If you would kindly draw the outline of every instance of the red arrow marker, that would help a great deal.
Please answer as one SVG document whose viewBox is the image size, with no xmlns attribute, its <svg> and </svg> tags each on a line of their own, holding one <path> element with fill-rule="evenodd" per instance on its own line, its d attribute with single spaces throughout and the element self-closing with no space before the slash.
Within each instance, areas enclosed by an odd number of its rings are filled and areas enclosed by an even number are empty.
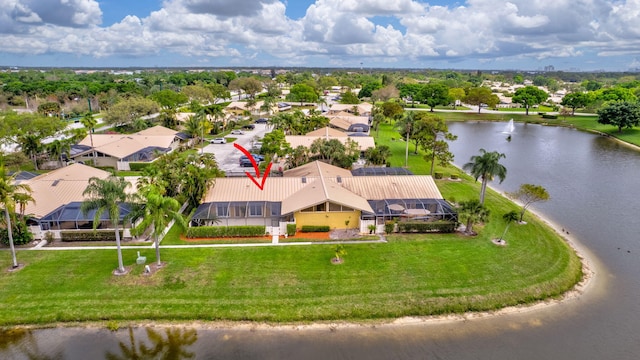
<svg viewBox="0 0 640 360">
<path fill-rule="evenodd" d="M 268 177 L 272 165 L 271 161 L 267 166 L 266 170 L 260 184 L 256 179 L 260 179 L 260 171 L 258 165 L 256 161 L 249 151 L 240 145 L 235 142 L 233 146 L 245 154 L 251 162 L 253 166 L 256 173 L 256 178 L 254 178 L 247 170 L 246 174 L 255 184 L 260 190 L 264 190 L 264 185 L 267 177 Z"/>
</svg>

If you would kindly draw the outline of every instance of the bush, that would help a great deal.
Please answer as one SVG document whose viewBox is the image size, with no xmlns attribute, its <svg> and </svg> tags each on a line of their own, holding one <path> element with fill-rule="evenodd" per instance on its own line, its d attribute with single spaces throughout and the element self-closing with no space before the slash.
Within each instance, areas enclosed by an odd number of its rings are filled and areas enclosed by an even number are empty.
<svg viewBox="0 0 640 360">
<path fill-rule="evenodd" d="M 559 117 L 556 115 L 543 114 L 542 117 L 542 118 L 547 119 L 556 119 Z"/>
<path fill-rule="evenodd" d="M 447 221 L 439 221 L 435 222 L 398 222 L 398 231 L 402 233 L 417 233 L 438 232 L 442 232 L 449 233 L 454 232 L 457 224 L 455 222 Z"/>
<path fill-rule="evenodd" d="M 233 237 L 249 237 L 264 236 L 266 233 L 266 226 L 203 226 L 199 227 L 189 227 L 186 234 L 187 238 L 210 238 Z"/>
<path fill-rule="evenodd" d="M 131 162 L 130 164 L 129 162 L 130 170 L 133 171 L 141 171 L 151 165 L 151 163 Z"/>
<path fill-rule="evenodd" d="M 395 222 L 391 221 L 386 221 L 385 224 L 384 229 L 385 227 L 385 233 L 390 234 L 394 232 L 395 226 Z"/>
<path fill-rule="evenodd" d="M 455 180 L 456 180 L 460 177 L 456 174 L 451 174 L 450 177 L 450 179 Z"/>
<path fill-rule="evenodd" d="M 296 233 L 296 224 L 287 224 L 286 232 L 288 236 L 294 236 Z"/>
<path fill-rule="evenodd" d="M 28 243 L 33 240 L 33 235 L 29 231 L 25 223 L 21 221 L 16 221 L 12 223 L 12 236 L 14 245 L 23 245 Z M 5 245 L 9 245 L 9 241 L 8 232 L 6 228 L 2 228 L 4 229 L 0 229 L 0 241 Z"/>
<path fill-rule="evenodd" d="M 305 233 L 306 232 L 329 232 L 331 227 L 327 226 L 326 226 L 306 225 L 301 227 L 301 232 Z"/>
<path fill-rule="evenodd" d="M 435 172 L 434 174 L 434 178 L 437 179 L 442 179 L 444 175 L 443 174 L 442 172 Z"/>
<path fill-rule="evenodd" d="M 89 230 L 85 231 L 60 231 L 61 241 L 65 242 L 84 241 L 115 241 L 115 234 L 114 230 Z M 123 239 L 123 230 L 120 230 L 120 238 Z"/>
</svg>

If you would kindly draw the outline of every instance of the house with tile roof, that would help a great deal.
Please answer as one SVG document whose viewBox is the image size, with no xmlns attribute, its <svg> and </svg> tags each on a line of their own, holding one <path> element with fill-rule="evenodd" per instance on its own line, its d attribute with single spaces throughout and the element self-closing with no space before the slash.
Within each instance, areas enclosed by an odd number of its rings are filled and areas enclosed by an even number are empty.
<svg viewBox="0 0 640 360">
<path fill-rule="evenodd" d="M 177 131 L 160 126 L 156 126 L 133 134 L 95 134 L 86 137 L 77 144 L 72 146 L 70 158 L 77 162 L 93 161 L 93 151 L 97 156 L 95 165 L 99 167 L 111 167 L 121 170 L 129 170 L 129 162 L 147 162 L 152 161 L 160 155 L 172 151 L 188 140 L 186 135 Z"/>
<path fill-rule="evenodd" d="M 216 226 L 261 225 L 279 228 L 279 233 L 285 233 L 287 223 L 295 223 L 298 229 L 306 225 L 317 225 L 328 226 L 332 229 L 357 229 L 362 233 L 368 233 L 368 225 L 376 225 L 379 232 L 383 231 L 385 221 L 396 219 L 408 219 L 428 221 L 442 220 L 457 221 L 457 216 L 451 205 L 444 200 L 432 177 L 427 175 L 353 176 L 350 171 L 321 162 L 317 161 L 286 171 L 283 177 L 268 178 L 262 191 L 248 178 L 219 178 L 208 191 L 192 218 L 192 226 Z"/>
<path fill-rule="evenodd" d="M 89 183 L 89 179 L 93 177 L 104 179 L 110 177 L 111 173 L 89 166 L 76 163 L 19 182 L 28 186 L 31 190 L 31 195 L 35 201 L 27 204 L 24 213 L 28 218 L 27 224 L 35 239 L 41 239 L 46 232 L 51 232 L 56 238 L 60 238 L 60 231 L 71 230 L 93 229 L 93 219 L 96 212 L 90 212 L 85 216 L 80 209 L 81 203 L 87 199 L 83 193 Z M 101 219 L 101 223 L 97 228 L 108 229 L 110 225 L 108 214 L 104 213 Z M 129 208 L 125 203 L 121 207 L 121 218 L 128 214 Z M 134 192 L 136 188 L 133 179 L 126 178 L 133 184 L 128 190 Z M 125 230 L 126 237 L 130 236 Z"/>
</svg>

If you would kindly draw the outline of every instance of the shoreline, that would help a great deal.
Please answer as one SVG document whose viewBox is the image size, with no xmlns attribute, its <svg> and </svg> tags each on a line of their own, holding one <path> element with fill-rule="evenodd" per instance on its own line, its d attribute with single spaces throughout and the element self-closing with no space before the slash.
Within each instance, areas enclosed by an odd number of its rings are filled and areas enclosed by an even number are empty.
<svg viewBox="0 0 640 360">
<path fill-rule="evenodd" d="M 526 314 L 579 300 L 586 293 L 593 288 L 597 273 L 597 258 L 576 238 L 562 231 L 562 227 L 548 219 L 536 210 L 528 209 L 528 211 L 559 235 L 576 254 L 579 258 L 582 265 L 582 278 L 573 288 L 559 296 L 529 304 L 511 306 L 492 311 L 472 312 L 457 314 L 418 316 L 403 317 L 390 319 L 374 319 L 335 321 L 318 321 L 306 323 L 278 323 L 256 322 L 226 321 L 204 321 L 200 320 L 184 321 L 157 321 L 151 320 L 115 322 L 118 330 L 129 327 L 145 327 L 164 328 L 175 327 L 192 328 L 198 330 L 277 331 L 313 331 L 317 330 L 332 331 L 339 329 L 357 329 L 390 328 L 408 326 L 422 326 L 458 323 L 470 321 L 504 317 L 510 315 Z M 110 329 L 109 320 L 99 322 L 92 321 L 88 322 L 58 323 L 39 325 L 19 325 L 7 328 L 41 329 L 69 328 L 90 329 Z M 504 193 L 489 186 L 494 191 L 501 196 L 506 197 Z M 517 204 L 514 200 L 508 199 Z"/>
</svg>

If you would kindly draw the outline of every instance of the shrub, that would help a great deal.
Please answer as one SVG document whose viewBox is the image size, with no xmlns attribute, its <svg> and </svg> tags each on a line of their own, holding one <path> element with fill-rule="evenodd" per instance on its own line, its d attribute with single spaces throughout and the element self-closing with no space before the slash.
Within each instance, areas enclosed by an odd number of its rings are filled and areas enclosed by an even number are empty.
<svg viewBox="0 0 640 360">
<path fill-rule="evenodd" d="M 394 232 L 395 226 L 395 222 L 391 221 L 386 221 L 385 224 L 384 229 L 385 227 L 385 233 L 390 234 Z"/>
<path fill-rule="evenodd" d="M 434 178 L 437 179 L 442 179 L 444 175 L 443 174 L 442 172 L 435 172 L 434 174 Z"/>
<path fill-rule="evenodd" d="M 556 119 L 559 117 L 556 115 L 544 114 L 543 113 L 542 118 L 547 119 Z"/>
<path fill-rule="evenodd" d="M 442 232 L 449 233 L 454 232 L 456 227 L 456 223 L 449 221 L 438 221 L 434 222 L 398 222 L 398 231 L 402 233 L 412 233 Z"/>
<path fill-rule="evenodd" d="M 451 174 L 450 177 L 450 179 L 455 180 L 456 180 L 460 177 L 456 174 Z"/>
<path fill-rule="evenodd" d="M 331 227 L 327 226 L 307 225 L 304 226 L 302 226 L 301 231 L 301 232 L 305 233 L 306 232 L 329 232 Z"/>
<path fill-rule="evenodd" d="M 141 171 L 151 165 L 151 163 L 133 162 L 129 164 L 131 172 L 132 171 Z"/>
<path fill-rule="evenodd" d="M 61 241 L 65 242 L 84 241 L 115 241 L 115 234 L 114 230 L 89 230 L 85 231 L 60 231 Z M 123 239 L 123 232 L 124 231 L 120 230 L 120 238 Z"/>
<path fill-rule="evenodd" d="M 33 240 L 33 236 L 29 230 L 24 222 L 20 221 L 14 221 L 12 224 L 12 234 L 14 245 L 23 245 L 28 243 Z M 0 241 L 5 245 L 9 245 L 9 241 L 8 232 L 6 228 L 2 228 L 4 229 L 0 229 Z"/>
<path fill-rule="evenodd" d="M 203 226 L 199 227 L 189 227 L 186 234 L 187 238 L 210 238 L 233 237 L 247 237 L 264 236 L 266 233 L 266 226 Z"/>
<path fill-rule="evenodd" d="M 294 236 L 296 233 L 296 224 L 287 224 L 286 232 L 288 236 Z"/>
</svg>

